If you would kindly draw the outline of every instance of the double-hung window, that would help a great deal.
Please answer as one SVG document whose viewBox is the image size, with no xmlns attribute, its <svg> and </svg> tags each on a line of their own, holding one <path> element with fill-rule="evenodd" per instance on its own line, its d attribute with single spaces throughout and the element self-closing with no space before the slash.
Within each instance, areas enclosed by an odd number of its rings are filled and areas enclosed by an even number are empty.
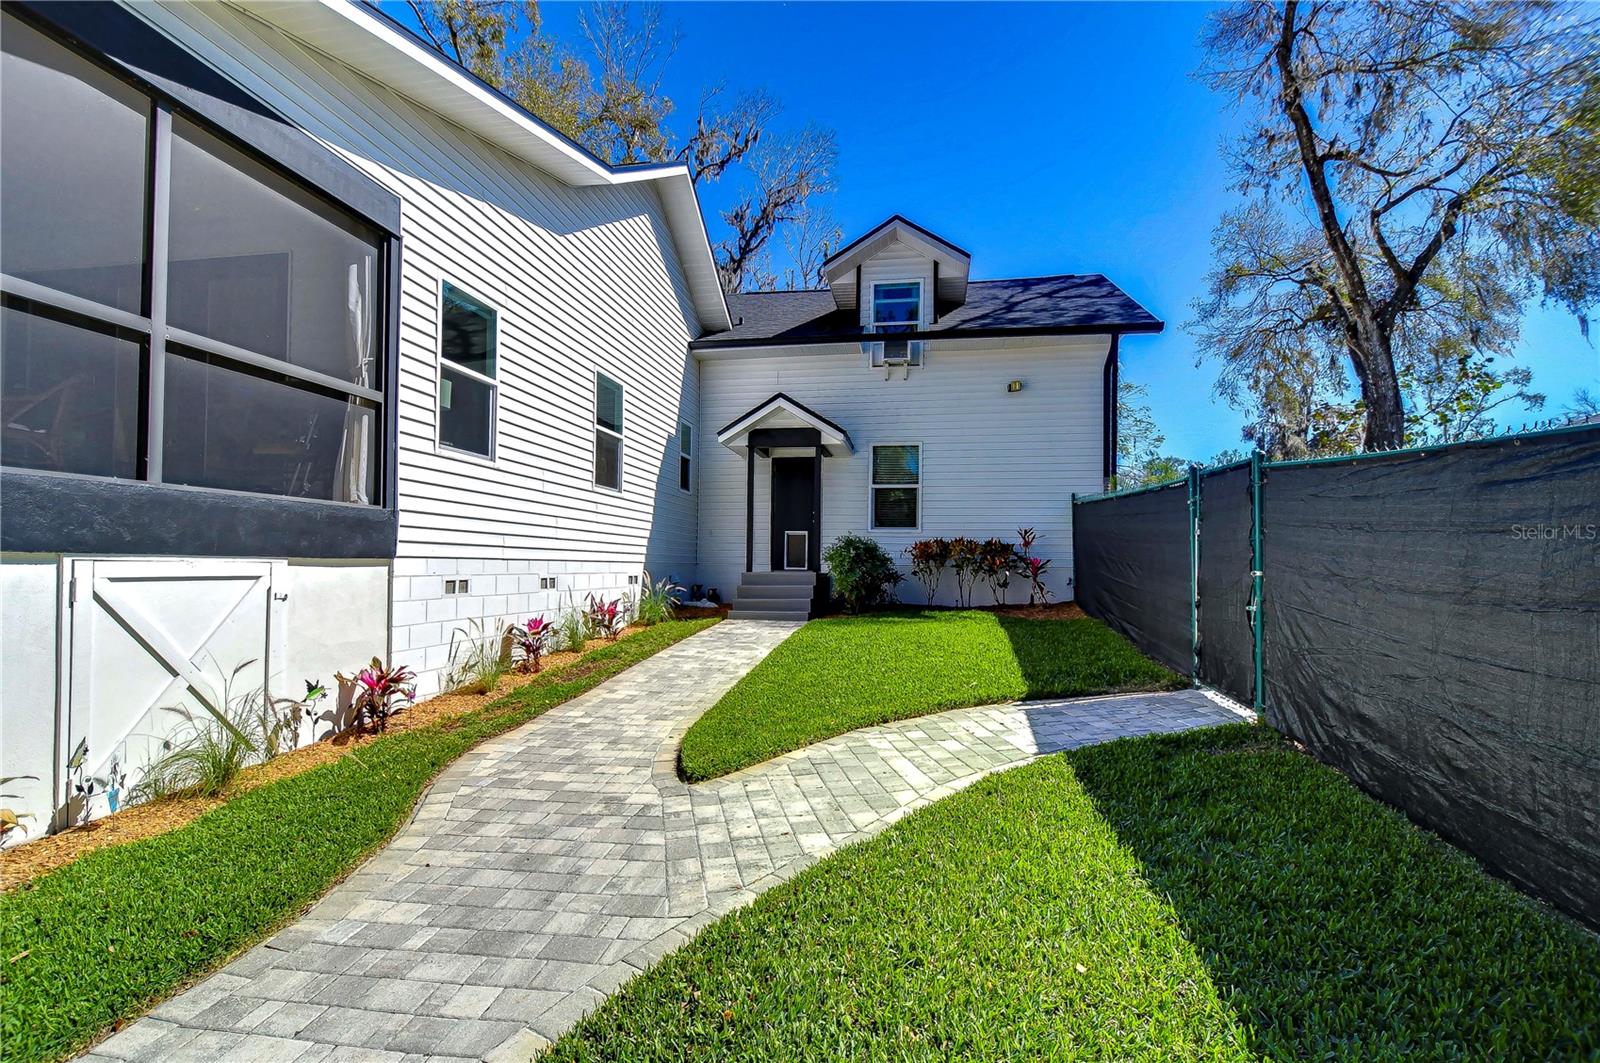
<svg viewBox="0 0 1600 1063">
<path fill-rule="evenodd" d="M 917 529 L 920 525 L 920 444 L 888 444 L 873 446 L 871 456 L 871 523 L 873 529 Z"/>
<path fill-rule="evenodd" d="M 903 333 L 916 331 L 920 325 L 921 317 L 920 311 L 922 286 L 920 281 L 903 282 L 880 282 L 873 285 L 872 300 L 871 331 L 877 333 Z"/>
<path fill-rule="evenodd" d="M 690 423 L 680 421 L 678 436 L 679 466 L 679 483 L 680 489 L 686 492 L 692 491 L 692 429 Z"/>
<path fill-rule="evenodd" d="M 595 405 L 594 460 L 593 466 L 594 484 L 620 492 L 623 484 L 622 462 L 623 442 L 623 387 L 603 374 L 596 373 Z"/>
<path fill-rule="evenodd" d="M 378 232 L 164 103 L 96 66 L 9 12 L 3 16 L 0 135 L 5 174 L 0 189 L 0 343 L 4 349 L 0 460 L 8 466 L 364 504 L 378 503 L 383 394 L 380 350 L 383 246 Z"/>
<path fill-rule="evenodd" d="M 448 282 L 442 286 L 440 326 L 439 439 L 441 446 L 493 459 L 495 437 L 497 385 L 497 311 Z"/>
</svg>

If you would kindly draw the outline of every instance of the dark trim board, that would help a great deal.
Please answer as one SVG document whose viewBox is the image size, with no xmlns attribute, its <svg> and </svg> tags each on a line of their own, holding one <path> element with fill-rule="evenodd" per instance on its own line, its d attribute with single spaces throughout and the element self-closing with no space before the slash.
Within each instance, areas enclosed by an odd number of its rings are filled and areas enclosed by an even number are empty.
<svg viewBox="0 0 1600 1063">
<path fill-rule="evenodd" d="M 936 329 L 894 334 L 895 338 L 909 340 L 978 339 L 1017 337 L 1035 337 L 1146 333 L 1161 333 L 1164 329 L 1164 322 L 1130 322 L 1012 328 Z M 855 343 L 874 338 L 875 334 L 858 331 L 841 334 L 815 334 L 792 339 L 762 338 L 719 340 L 713 337 L 691 341 L 689 345 L 693 350 L 710 350 L 799 346 L 816 346 L 832 344 Z"/>
<path fill-rule="evenodd" d="M 828 264 L 846 256 L 859 246 L 892 224 L 899 223 L 940 244 L 966 258 L 970 259 L 970 252 L 897 213 L 891 216 L 831 255 L 823 264 L 824 270 Z"/>
<path fill-rule="evenodd" d="M 34 0 L 11 0 L 5 7 L 153 93 L 215 125 L 267 159 L 292 178 L 304 183 L 389 234 L 399 234 L 401 213 L 399 198 L 214 68 L 118 4 L 88 0 L 61 0 L 45 3 Z"/>
<path fill-rule="evenodd" d="M 1119 445 L 1120 383 L 1119 335 L 1113 335 L 1103 370 L 1103 476 L 1105 489 L 1109 490 L 1118 472 L 1117 455 Z"/>
<path fill-rule="evenodd" d="M 389 508 L 7 468 L 0 472 L 0 551 L 27 553 L 121 554 L 190 557 L 269 557 L 331 559 L 393 559 L 397 548 L 398 513 Z"/>
</svg>

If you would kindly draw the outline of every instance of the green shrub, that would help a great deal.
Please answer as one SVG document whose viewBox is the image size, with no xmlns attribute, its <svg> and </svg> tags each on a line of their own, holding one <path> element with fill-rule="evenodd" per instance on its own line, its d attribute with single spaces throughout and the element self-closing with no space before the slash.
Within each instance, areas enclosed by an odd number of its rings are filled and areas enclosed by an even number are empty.
<svg viewBox="0 0 1600 1063">
<path fill-rule="evenodd" d="M 682 592 L 683 588 L 677 585 L 669 578 L 652 581 L 649 571 L 645 571 L 637 604 L 634 613 L 635 621 L 646 626 L 672 620 L 676 606 L 675 594 Z"/>
<path fill-rule="evenodd" d="M 857 613 L 892 600 L 892 590 L 903 578 L 889 554 L 874 540 L 863 536 L 847 534 L 836 539 L 824 552 L 823 557 L 829 568 L 836 593 L 848 612 Z"/>
</svg>

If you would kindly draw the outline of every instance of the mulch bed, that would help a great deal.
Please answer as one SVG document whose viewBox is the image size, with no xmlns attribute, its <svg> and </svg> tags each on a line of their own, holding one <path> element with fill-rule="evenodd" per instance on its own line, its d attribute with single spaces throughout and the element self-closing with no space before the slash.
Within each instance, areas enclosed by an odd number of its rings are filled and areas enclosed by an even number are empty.
<svg viewBox="0 0 1600 1063">
<path fill-rule="evenodd" d="M 223 794 L 207 797 L 177 795 L 132 806 L 97 820 L 0 851 L 0 892 L 11 890 L 98 849 L 149 838 L 176 830 L 238 795 L 340 759 L 374 740 L 378 735 L 368 731 L 345 730 L 245 769 Z M 564 651 L 544 655 L 542 673 L 511 672 L 502 678 L 494 690 L 484 693 L 445 693 L 420 701 L 393 716 L 388 725 L 391 732 L 414 730 L 468 713 L 506 695 L 544 673 L 569 666 L 582 659 L 583 653 Z M 678 618 L 717 614 L 716 610 L 684 610 L 679 611 Z M 593 639 L 584 647 L 584 653 L 611 644 L 605 639 Z M 643 628 L 631 625 L 624 632 L 622 638 Z"/>
</svg>

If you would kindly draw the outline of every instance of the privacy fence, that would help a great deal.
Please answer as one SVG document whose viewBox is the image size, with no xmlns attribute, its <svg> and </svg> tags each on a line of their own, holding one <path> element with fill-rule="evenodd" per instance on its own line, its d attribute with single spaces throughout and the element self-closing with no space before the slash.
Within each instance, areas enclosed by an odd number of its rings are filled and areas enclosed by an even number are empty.
<svg viewBox="0 0 1600 1063">
<path fill-rule="evenodd" d="M 1248 705 L 1367 789 L 1478 856 L 1487 866 L 1600 927 L 1600 425 L 1433 448 L 1284 463 L 1260 460 L 1191 472 L 1187 479 L 1146 489 L 1074 499 L 1074 549 L 1078 603 L 1163 662 Z"/>
</svg>

